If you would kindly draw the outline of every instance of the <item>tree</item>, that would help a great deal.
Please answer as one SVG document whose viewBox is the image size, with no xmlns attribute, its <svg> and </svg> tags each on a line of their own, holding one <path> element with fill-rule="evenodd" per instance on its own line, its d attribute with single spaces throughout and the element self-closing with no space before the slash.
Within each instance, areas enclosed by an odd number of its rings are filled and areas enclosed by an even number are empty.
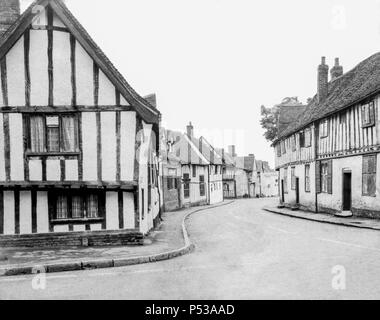
<svg viewBox="0 0 380 320">
<path fill-rule="evenodd" d="M 266 108 L 265 106 L 261 106 L 261 113 L 262 119 L 261 117 L 260 123 L 262 127 L 265 131 L 264 136 L 268 141 L 272 142 L 277 138 L 278 132 L 278 124 L 279 112 L 279 108 L 275 106 L 276 107 L 270 108 Z"/>
</svg>

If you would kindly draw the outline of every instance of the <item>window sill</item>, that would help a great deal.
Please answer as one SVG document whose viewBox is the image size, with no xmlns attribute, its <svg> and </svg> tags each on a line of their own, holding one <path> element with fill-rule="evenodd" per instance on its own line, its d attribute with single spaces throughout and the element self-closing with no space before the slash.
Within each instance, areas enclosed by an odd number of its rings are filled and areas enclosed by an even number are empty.
<svg viewBox="0 0 380 320">
<path fill-rule="evenodd" d="M 371 123 L 367 124 L 362 124 L 362 128 L 367 128 L 375 126 L 375 123 Z"/>
<path fill-rule="evenodd" d="M 79 156 L 80 154 L 80 152 L 26 152 L 26 156 L 29 157 L 34 157 L 43 156 L 47 157 L 58 156 Z"/>
<path fill-rule="evenodd" d="M 54 224 L 61 224 L 76 223 L 80 224 L 95 223 L 100 223 L 104 221 L 104 219 L 102 218 L 73 218 L 71 219 L 55 219 L 51 220 L 51 223 Z"/>
</svg>

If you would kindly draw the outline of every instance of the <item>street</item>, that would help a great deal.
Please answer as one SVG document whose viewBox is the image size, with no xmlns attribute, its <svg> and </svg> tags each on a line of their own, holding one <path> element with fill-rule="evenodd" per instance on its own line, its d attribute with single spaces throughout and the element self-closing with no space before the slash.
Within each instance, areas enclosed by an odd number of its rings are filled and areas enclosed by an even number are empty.
<svg viewBox="0 0 380 320">
<path fill-rule="evenodd" d="M 47 274 L 46 289 L 32 289 L 32 275 L 0 278 L 0 299 L 7 299 L 358 299 L 380 299 L 380 233 L 376 231 L 332 225 L 287 217 L 267 212 L 261 209 L 265 204 L 275 203 L 278 199 L 249 199 L 238 200 L 232 204 L 204 211 L 191 216 L 187 224 L 190 237 L 197 249 L 191 254 L 175 259 L 157 263 L 119 268 Z M 337 270 L 345 270 L 345 276 L 338 287 L 333 285 Z"/>
</svg>

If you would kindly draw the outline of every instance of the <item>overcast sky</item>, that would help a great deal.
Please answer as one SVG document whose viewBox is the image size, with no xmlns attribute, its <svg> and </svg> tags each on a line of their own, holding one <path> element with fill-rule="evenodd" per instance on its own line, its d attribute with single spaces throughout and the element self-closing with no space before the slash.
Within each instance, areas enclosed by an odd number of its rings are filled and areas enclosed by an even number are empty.
<svg viewBox="0 0 380 320">
<path fill-rule="evenodd" d="M 158 106 L 163 115 L 163 125 L 167 128 L 184 131 L 188 122 L 193 121 L 196 136 L 202 134 L 218 147 L 226 147 L 232 143 L 237 144 L 237 152 L 241 155 L 253 153 L 259 158 L 273 163 L 274 153 L 265 139 L 259 123 L 261 105 L 272 106 L 288 96 L 298 96 L 302 102 L 316 93 L 316 72 L 321 56 L 325 55 L 331 68 L 335 56 L 340 58 L 346 72 L 361 61 L 380 50 L 380 0 L 353 1 L 301 0 L 276 1 L 226 0 L 65 0 L 68 6 L 133 87 L 142 95 L 156 92 L 158 99 Z M 32 1 L 24 0 L 24 5 Z"/>
</svg>

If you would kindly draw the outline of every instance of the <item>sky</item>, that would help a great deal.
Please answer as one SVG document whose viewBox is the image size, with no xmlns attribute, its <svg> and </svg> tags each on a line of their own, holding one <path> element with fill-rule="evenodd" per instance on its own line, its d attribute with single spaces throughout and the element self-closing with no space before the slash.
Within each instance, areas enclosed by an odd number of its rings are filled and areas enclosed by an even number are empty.
<svg viewBox="0 0 380 320">
<path fill-rule="evenodd" d="M 259 123 L 261 105 L 272 106 L 281 102 L 284 97 L 297 96 L 302 103 L 316 94 L 317 68 L 322 56 L 326 56 L 327 62 L 332 68 L 335 57 L 339 57 L 346 73 L 361 61 L 380 50 L 380 0 L 342 0 L 338 1 L 330 0 L 177 0 L 66 0 L 66 4 L 135 90 L 142 95 L 156 93 L 163 126 L 170 129 L 185 132 L 187 124 L 192 121 L 196 137 L 202 135 L 217 147 L 224 148 L 234 144 L 239 155 L 255 154 L 257 158 L 274 163 L 274 152 L 263 136 L 264 132 Z M 22 7 L 28 5 L 32 1 L 22 0 Z"/>
</svg>

